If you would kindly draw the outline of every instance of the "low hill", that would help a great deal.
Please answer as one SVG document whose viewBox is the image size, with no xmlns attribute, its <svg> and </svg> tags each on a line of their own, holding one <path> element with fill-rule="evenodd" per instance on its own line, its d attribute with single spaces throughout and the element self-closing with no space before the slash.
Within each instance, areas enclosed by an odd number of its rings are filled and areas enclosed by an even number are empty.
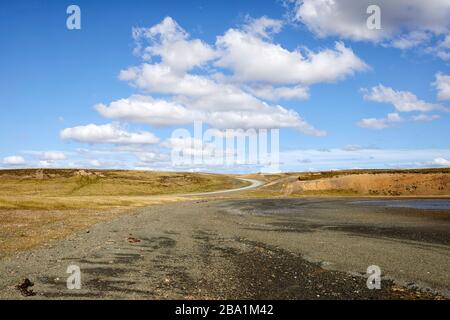
<svg viewBox="0 0 450 320">
<path fill-rule="evenodd" d="M 440 197 L 445 196 L 450 196 L 450 169 L 419 169 L 417 170 L 356 170 L 334 171 L 303 173 L 292 173 L 279 175 L 274 179 L 265 179 L 269 182 L 262 188 L 252 192 L 256 195 L 287 196 L 314 196 L 318 195 L 331 196 L 436 196 Z"/>
<path fill-rule="evenodd" d="M 22 170 L 0 170 L 0 257 L 45 244 L 52 240 L 60 239 L 80 230 L 85 230 L 102 221 L 108 221 L 124 214 L 132 214 L 137 211 L 132 208 L 180 200 L 177 194 L 194 193 L 237 188 L 247 184 L 231 176 L 196 173 L 179 173 L 109 170 L 26 169 Z"/>
<path fill-rule="evenodd" d="M 115 170 L 88 170 L 66 169 L 24 169 L 22 170 L 0 170 L 0 208 L 34 208 L 41 209 L 114 207 L 128 204 L 139 198 L 158 195 L 169 195 L 212 191 L 237 188 L 246 184 L 230 176 L 214 174 L 196 173 L 182 173 L 160 172 Z"/>
</svg>

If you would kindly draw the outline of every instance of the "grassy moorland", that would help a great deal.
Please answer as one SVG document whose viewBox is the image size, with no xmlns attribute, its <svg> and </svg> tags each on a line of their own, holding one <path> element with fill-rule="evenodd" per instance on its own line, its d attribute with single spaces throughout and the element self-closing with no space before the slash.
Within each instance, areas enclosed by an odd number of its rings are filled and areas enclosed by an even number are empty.
<svg viewBox="0 0 450 320">
<path fill-rule="evenodd" d="M 179 194 L 202 192 L 236 188 L 246 184 L 230 176 L 210 174 L 192 173 L 172 173 L 137 171 L 89 170 L 25 169 L 23 170 L 0 170 L 0 256 L 20 250 L 31 248 L 53 239 L 60 239 L 76 231 L 85 229 L 92 225 L 102 221 L 108 221 L 120 215 L 132 212 L 128 209 L 149 205 L 180 200 Z"/>
<path fill-rule="evenodd" d="M 137 171 L 62 170 L 54 169 L 44 170 L 26 169 L 24 170 L 0 170 L 0 208 L 19 209 L 89 209 L 140 206 L 153 203 L 155 197 L 149 198 L 149 196 L 163 196 L 189 193 L 204 192 L 235 188 L 246 184 L 229 176 L 212 174 L 190 173 L 172 173 Z"/>
</svg>

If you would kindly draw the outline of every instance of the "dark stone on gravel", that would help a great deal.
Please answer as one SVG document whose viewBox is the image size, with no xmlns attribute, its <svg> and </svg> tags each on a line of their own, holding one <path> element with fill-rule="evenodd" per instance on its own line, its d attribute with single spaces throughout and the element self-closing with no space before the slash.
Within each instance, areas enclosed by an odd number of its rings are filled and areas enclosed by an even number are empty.
<svg viewBox="0 0 450 320">
<path fill-rule="evenodd" d="M 27 278 L 25 278 L 22 283 L 16 286 L 16 288 L 20 291 L 23 296 L 33 296 L 37 294 L 31 289 L 29 288 L 34 286 L 34 283 L 32 282 Z"/>
</svg>

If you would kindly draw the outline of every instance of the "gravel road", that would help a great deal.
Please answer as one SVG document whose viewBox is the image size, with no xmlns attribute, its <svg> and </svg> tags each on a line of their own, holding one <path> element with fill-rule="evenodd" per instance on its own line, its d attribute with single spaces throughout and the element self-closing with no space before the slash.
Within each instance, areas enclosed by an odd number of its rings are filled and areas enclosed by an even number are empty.
<svg viewBox="0 0 450 320">
<path fill-rule="evenodd" d="M 449 297 L 450 287 L 450 212 L 444 211 L 381 207 L 351 203 L 356 199 L 299 199 L 207 200 L 192 200 L 143 208 L 110 222 L 102 223 L 61 241 L 50 243 L 45 247 L 21 253 L 0 261 L 0 298 L 48 299 L 319 299 L 412 299 Z M 381 290 L 367 290 L 365 274 L 369 265 L 378 265 L 383 273 Z M 68 290 L 66 284 L 68 265 L 78 265 L 81 270 L 81 290 Z M 27 277 L 33 284 L 33 295 L 27 296 L 15 287 Z"/>
<path fill-rule="evenodd" d="M 243 191 L 247 191 L 253 189 L 255 189 L 265 184 L 265 182 L 258 180 L 255 179 L 237 178 L 239 180 L 250 183 L 251 184 L 247 186 L 234 189 L 224 190 L 215 191 L 202 193 L 194 193 L 181 195 L 184 196 L 188 197 L 201 196 L 210 196 L 226 194 L 234 193 Z"/>
</svg>

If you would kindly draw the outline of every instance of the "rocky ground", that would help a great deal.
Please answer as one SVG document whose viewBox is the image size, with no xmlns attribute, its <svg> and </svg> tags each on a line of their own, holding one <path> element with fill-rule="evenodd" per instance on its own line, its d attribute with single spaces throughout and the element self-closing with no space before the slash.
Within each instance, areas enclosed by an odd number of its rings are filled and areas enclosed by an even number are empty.
<svg viewBox="0 0 450 320">
<path fill-rule="evenodd" d="M 153 206 L 136 210 L 135 214 L 119 217 L 113 221 L 101 223 L 61 241 L 55 241 L 42 248 L 18 253 L 0 261 L 0 298 L 47 299 L 75 298 L 102 299 L 441 299 L 449 296 L 450 282 L 447 272 L 450 268 L 450 216 L 448 212 L 378 207 L 352 203 L 351 199 L 312 199 L 194 200 Z M 383 272 L 382 290 L 369 290 L 366 285 L 366 270 L 369 265 L 378 265 Z M 68 290 L 66 284 L 68 265 L 80 266 L 82 286 L 80 290 Z M 33 286 L 23 281 L 28 278 Z"/>
</svg>

